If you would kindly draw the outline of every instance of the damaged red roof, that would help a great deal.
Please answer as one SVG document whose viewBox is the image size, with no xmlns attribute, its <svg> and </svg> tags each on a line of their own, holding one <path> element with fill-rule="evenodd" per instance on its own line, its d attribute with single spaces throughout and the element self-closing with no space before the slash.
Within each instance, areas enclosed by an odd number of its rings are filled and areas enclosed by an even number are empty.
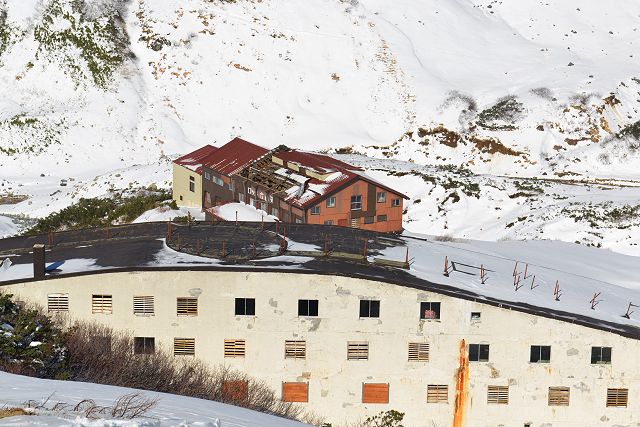
<svg viewBox="0 0 640 427">
<path fill-rule="evenodd" d="M 203 162 L 206 166 L 219 173 L 230 176 L 238 172 L 250 163 L 266 154 L 268 150 L 237 137 L 232 140 L 218 149 L 206 158 Z"/>
<path fill-rule="evenodd" d="M 356 170 L 361 171 L 362 169 L 325 155 L 295 150 L 289 151 L 281 151 L 274 154 L 276 157 L 288 162 L 289 161 L 299 164 L 304 167 L 311 168 L 320 172 L 328 172 L 338 170 Z"/>
<path fill-rule="evenodd" d="M 209 156 L 217 150 L 217 147 L 210 145 L 206 145 L 192 152 L 182 156 L 175 160 L 174 163 L 178 164 L 187 168 L 201 175 L 202 173 L 202 165 L 205 158 Z"/>
</svg>

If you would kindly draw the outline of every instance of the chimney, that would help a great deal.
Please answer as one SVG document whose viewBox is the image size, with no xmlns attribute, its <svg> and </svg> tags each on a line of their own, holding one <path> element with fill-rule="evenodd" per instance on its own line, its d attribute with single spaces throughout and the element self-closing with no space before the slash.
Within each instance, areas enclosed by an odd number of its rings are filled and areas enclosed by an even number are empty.
<svg viewBox="0 0 640 427">
<path fill-rule="evenodd" d="M 35 244 L 33 247 L 33 256 L 34 280 L 44 280 L 45 276 L 45 244 Z"/>
</svg>

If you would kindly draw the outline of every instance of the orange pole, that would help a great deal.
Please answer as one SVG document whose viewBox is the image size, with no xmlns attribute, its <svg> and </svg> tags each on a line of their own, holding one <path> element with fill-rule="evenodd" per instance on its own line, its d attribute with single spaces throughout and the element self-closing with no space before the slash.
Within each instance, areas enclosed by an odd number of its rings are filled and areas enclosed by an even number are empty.
<svg viewBox="0 0 640 427">
<path fill-rule="evenodd" d="M 517 269 L 518 263 L 517 260 L 514 267 L 513 275 L 514 277 L 517 273 Z"/>
</svg>

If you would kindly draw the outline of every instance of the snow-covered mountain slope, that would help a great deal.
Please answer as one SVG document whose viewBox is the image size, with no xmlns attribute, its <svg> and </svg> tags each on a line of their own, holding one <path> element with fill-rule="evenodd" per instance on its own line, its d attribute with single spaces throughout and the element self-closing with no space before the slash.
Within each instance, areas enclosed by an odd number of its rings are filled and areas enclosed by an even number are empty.
<svg viewBox="0 0 640 427">
<path fill-rule="evenodd" d="M 87 419 L 82 414 L 82 410 L 75 413 L 71 410 L 84 399 L 91 399 L 99 406 L 111 407 L 123 396 L 139 392 L 134 389 L 78 382 L 46 380 L 21 376 L 0 372 L 0 404 L 5 408 L 32 406 L 31 408 L 43 406 L 33 412 L 38 416 L 28 415 L 0 419 L 0 426 L 88 426 L 167 427 L 172 426 L 229 427 L 302 427 L 306 425 L 281 418 L 225 404 L 199 399 L 154 392 L 141 392 L 146 400 L 158 399 L 156 406 L 140 417 L 130 420 L 99 416 L 95 419 Z"/>
<path fill-rule="evenodd" d="M 108 190 L 155 184 L 166 187 L 170 180 L 169 157 L 209 143 L 222 144 L 237 135 L 269 147 L 284 143 L 292 147 L 366 154 L 383 160 L 388 170 L 406 169 L 411 162 L 419 175 L 424 165 L 439 166 L 433 173 L 446 183 L 450 164 L 480 175 L 467 178 L 484 188 L 491 176 L 506 176 L 570 179 L 581 207 L 610 201 L 614 208 L 635 210 L 639 199 L 619 185 L 637 185 L 640 160 L 640 55 L 640 2 L 621 0 L 615 6 L 596 0 L 569 1 L 552 3 L 540 1 L 442 0 L 309 0 L 303 1 L 247 0 L 0 0 L 0 193 L 27 195 L 30 199 L 14 205 L 0 205 L 0 212 L 41 216 L 65 206 L 82 196 L 107 194 Z M 443 197 L 435 200 L 428 182 L 416 180 L 408 210 L 408 229 L 437 234 L 448 232 L 476 238 L 549 237 L 576 240 L 593 231 L 590 225 L 579 224 L 561 232 L 524 232 L 517 223 L 530 209 L 509 199 L 512 190 L 482 190 L 474 203 L 483 207 L 466 212 L 465 189 L 455 190 L 461 202 L 446 197 L 452 192 L 440 185 Z M 503 222 L 516 225 L 491 235 L 463 221 L 468 216 L 492 220 L 487 213 L 503 200 L 510 206 Z M 588 186 L 574 184 L 584 179 L 602 179 L 619 190 L 598 196 L 595 202 L 579 196 Z M 604 236 L 585 242 L 634 250 L 621 236 Z M 439 223 L 422 214 L 428 201 L 440 216 Z M 541 193 L 538 212 L 554 198 Z M 398 185 L 397 176 L 384 174 L 389 185 Z M 61 178 L 74 178 L 65 189 L 58 186 Z M 637 243 L 639 230 L 634 223 L 629 230 Z M 408 162 L 389 165 L 387 159 Z M 549 221 L 541 218 L 534 229 Z"/>
</svg>

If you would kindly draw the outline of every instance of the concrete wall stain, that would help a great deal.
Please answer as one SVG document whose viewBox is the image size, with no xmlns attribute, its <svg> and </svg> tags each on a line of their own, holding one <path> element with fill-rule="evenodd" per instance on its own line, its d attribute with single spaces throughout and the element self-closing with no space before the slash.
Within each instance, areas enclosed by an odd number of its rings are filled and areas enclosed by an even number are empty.
<svg viewBox="0 0 640 427">
<path fill-rule="evenodd" d="M 466 344 L 464 339 L 460 341 L 459 350 L 459 366 L 456 375 L 456 384 L 453 419 L 453 427 L 463 427 L 465 399 L 468 393 L 469 369 L 468 360 L 466 354 Z"/>
</svg>

